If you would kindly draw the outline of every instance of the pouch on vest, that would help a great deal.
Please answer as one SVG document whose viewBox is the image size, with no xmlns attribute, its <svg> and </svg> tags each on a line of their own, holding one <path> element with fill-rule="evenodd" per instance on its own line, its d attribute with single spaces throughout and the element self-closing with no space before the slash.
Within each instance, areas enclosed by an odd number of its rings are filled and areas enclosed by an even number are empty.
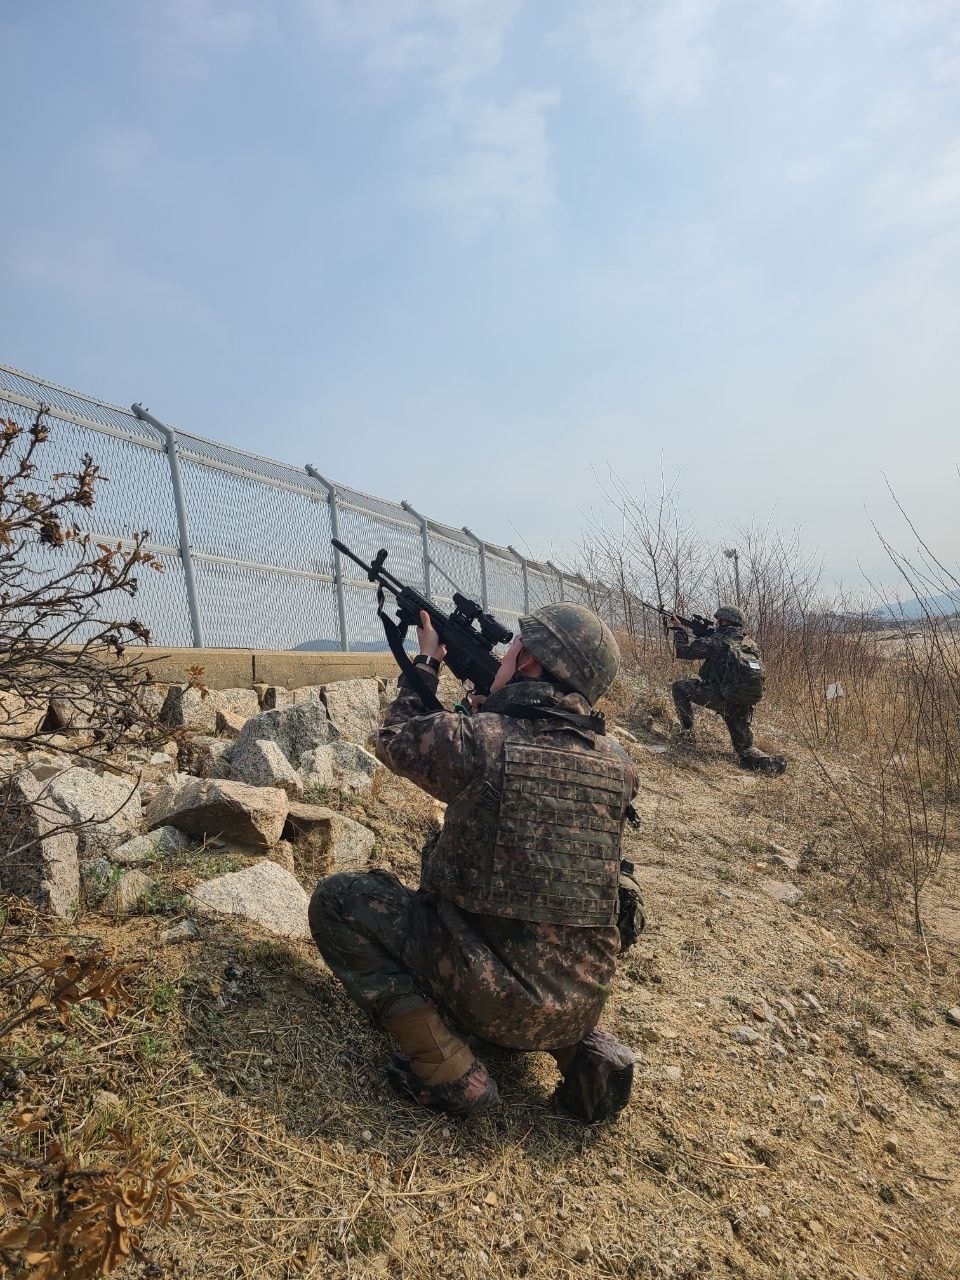
<svg viewBox="0 0 960 1280">
<path fill-rule="evenodd" d="M 621 952 L 626 950 L 635 943 L 645 926 L 645 912 L 639 884 L 634 873 L 634 864 L 624 858 L 620 863 L 618 897 L 619 895 L 617 926 L 620 936 Z"/>
</svg>

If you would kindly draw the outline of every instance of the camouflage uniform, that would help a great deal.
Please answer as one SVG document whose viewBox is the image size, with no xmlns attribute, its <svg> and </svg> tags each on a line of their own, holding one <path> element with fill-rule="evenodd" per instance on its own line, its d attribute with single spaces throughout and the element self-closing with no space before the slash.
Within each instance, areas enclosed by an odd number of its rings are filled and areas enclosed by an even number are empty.
<svg viewBox="0 0 960 1280">
<path fill-rule="evenodd" d="M 728 729 L 734 749 L 741 756 L 753 747 L 752 719 L 754 707 L 728 702 L 721 687 L 724 678 L 727 656 L 726 639 L 742 640 L 744 636 L 743 628 L 723 626 L 718 633 L 699 638 L 692 638 L 683 630 L 674 630 L 674 647 L 676 657 L 682 660 L 704 660 L 697 679 L 677 680 L 672 686 L 672 693 L 678 717 L 683 728 L 688 730 L 694 727 L 692 704 L 706 707 L 722 717 Z"/>
<path fill-rule="evenodd" d="M 621 943 L 616 924 L 616 876 L 624 812 L 637 787 L 629 757 L 615 741 L 557 721 L 518 718 L 516 709 L 546 707 L 586 716 L 590 706 L 581 694 L 563 693 L 546 681 L 515 681 L 491 697 L 478 715 L 426 711 L 416 690 L 404 679 L 377 738 L 376 752 L 381 761 L 449 805 L 443 831 L 424 849 L 420 888 L 412 891 L 386 872 L 335 875 L 319 883 L 310 904 L 311 930 L 322 955 L 356 1002 L 382 1022 L 431 999 L 464 1031 L 510 1049 L 537 1050 L 573 1045 L 596 1025 L 608 993 Z M 608 812 L 601 815 L 596 792 L 584 791 L 577 821 L 564 826 L 565 839 L 576 854 L 603 824 L 615 824 L 612 899 L 607 862 L 595 897 L 590 883 L 571 901 L 548 891 L 563 887 L 548 880 L 540 897 L 523 898 L 523 885 L 536 882 L 536 868 L 497 864 L 497 835 L 502 804 L 517 766 L 504 765 L 511 743 L 517 760 L 541 749 L 561 748 L 617 781 Z M 572 796 L 574 806 L 580 797 L 547 772 L 524 793 L 520 821 Z M 539 910 L 540 901 L 567 903 L 559 912 Z M 562 924 L 536 916 L 550 913 L 569 916 Z M 434 690 L 438 678 L 424 670 L 420 677 Z"/>
</svg>

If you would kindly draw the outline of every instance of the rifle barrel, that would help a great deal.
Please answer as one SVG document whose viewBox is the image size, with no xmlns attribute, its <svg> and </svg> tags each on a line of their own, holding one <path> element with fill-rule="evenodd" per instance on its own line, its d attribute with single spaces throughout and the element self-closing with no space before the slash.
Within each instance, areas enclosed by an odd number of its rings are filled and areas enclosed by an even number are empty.
<svg viewBox="0 0 960 1280">
<path fill-rule="evenodd" d="M 379 582 L 396 594 L 403 589 L 401 583 L 390 573 L 381 567 L 378 571 L 374 571 L 371 563 L 366 562 L 338 539 L 331 539 L 332 545 L 339 551 L 344 554 L 365 571 L 368 579 L 372 582 Z"/>
<path fill-rule="evenodd" d="M 365 562 L 341 541 L 337 539 L 331 539 L 331 543 L 336 549 L 350 558 L 355 563 L 369 572 L 370 565 Z"/>
</svg>

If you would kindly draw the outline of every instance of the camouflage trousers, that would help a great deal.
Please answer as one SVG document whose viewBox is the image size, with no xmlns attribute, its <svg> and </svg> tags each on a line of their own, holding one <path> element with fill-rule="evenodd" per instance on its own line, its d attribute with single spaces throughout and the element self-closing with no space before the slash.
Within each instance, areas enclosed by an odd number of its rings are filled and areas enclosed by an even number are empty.
<svg viewBox="0 0 960 1280">
<path fill-rule="evenodd" d="M 734 749 L 739 756 L 752 747 L 754 741 L 751 725 L 754 707 L 745 707 L 728 703 L 717 686 L 698 679 L 689 679 L 675 681 L 671 688 L 678 717 L 682 726 L 687 729 L 692 729 L 694 721 L 692 704 L 706 707 L 722 717 L 728 729 Z"/>
<path fill-rule="evenodd" d="M 319 882 L 308 909 L 311 932 L 322 957 L 356 1004 L 381 1022 L 431 1000 L 462 1033 L 478 1036 L 501 1047 L 530 1051 L 572 1046 L 598 1022 L 619 949 L 617 929 L 568 930 L 464 912 L 433 893 L 409 889 L 388 872 L 338 873 Z M 583 935 L 569 944 L 566 934 Z"/>
</svg>

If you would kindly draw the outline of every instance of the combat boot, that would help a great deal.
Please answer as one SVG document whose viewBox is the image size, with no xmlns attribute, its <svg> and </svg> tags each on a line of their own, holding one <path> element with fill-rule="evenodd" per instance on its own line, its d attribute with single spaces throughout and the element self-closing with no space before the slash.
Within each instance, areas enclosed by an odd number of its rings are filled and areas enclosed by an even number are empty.
<svg viewBox="0 0 960 1280">
<path fill-rule="evenodd" d="M 552 1052 L 564 1077 L 552 1097 L 555 1104 L 585 1124 L 594 1124 L 613 1118 L 627 1105 L 631 1094 L 635 1057 L 633 1051 L 608 1032 L 593 1030 L 572 1048 Z"/>
<path fill-rule="evenodd" d="M 495 1104 L 499 1099 L 496 1083 L 489 1075 L 483 1063 L 475 1058 L 469 1046 L 448 1028 L 433 1005 L 423 1005 L 388 1020 L 384 1027 L 397 1043 L 400 1052 L 393 1057 L 387 1071 L 388 1082 L 397 1093 L 410 1096 L 427 1108 L 456 1116 L 466 1117 Z"/>
<path fill-rule="evenodd" d="M 752 746 L 738 755 L 738 761 L 741 767 L 754 771 L 773 776 L 782 775 L 786 770 L 786 761 L 784 757 L 769 755 Z"/>
</svg>

